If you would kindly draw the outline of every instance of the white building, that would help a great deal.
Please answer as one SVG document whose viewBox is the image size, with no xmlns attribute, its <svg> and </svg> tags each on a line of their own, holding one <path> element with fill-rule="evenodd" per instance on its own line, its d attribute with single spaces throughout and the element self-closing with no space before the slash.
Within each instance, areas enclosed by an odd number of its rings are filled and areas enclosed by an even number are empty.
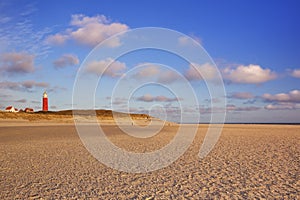
<svg viewBox="0 0 300 200">
<path fill-rule="evenodd" d="M 10 106 L 6 107 L 5 111 L 8 112 L 18 112 L 18 109 L 13 107 L 14 106 Z"/>
</svg>

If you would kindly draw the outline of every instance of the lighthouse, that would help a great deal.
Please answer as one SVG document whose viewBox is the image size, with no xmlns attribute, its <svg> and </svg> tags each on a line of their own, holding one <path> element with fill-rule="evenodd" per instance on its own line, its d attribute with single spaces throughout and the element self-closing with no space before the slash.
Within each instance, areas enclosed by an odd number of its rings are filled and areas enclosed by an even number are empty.
<svg viewBox="0 0 300 200">
<path fill-rule="evenodd" d="M 48 111 L 48 97 L 46 91 L 43 93 L 43 103 L 42 107 L 43 111 Z"/>
</svg>

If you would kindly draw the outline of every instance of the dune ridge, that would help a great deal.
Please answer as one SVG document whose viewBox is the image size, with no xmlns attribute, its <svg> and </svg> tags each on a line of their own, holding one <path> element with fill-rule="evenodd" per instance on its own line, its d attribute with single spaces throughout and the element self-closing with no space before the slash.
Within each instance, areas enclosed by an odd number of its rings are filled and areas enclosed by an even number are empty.
<svg viewBox="0 0 300 200">
<path fill-rule="evenodd" d="M 129 113 L 125 113 L 108 110 L 62 110 L 60 111 L 46 111 L 48 112 L 39 111 L 31 113 L 21 112 L 13 113 L 0 111 L 0 125 L 5 126 L 12 126 L 23 125 L 31 121 L 31 125 L 38 124 L 40 125 L 45 124 L 67 124 L 74 123 L 74 119 L 77 122 L 95 122 L 95 117 L 96 115 L 97 122 L 103 125 L 110 125 L 119 123 L 124 124 L 135 124 L 143 126 L 150 124 L 148 123 L 163 124 L 161 123 L 176 124 L 172 122 L 163 121 L 159 119 L 146 114 Z"/>
</svg>

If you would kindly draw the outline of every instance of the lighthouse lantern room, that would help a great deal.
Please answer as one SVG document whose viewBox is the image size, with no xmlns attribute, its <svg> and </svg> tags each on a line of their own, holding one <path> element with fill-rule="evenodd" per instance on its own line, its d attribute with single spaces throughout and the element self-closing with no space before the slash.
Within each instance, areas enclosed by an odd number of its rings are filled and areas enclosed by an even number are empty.
<svg viewBox="0 0 300 200">
<path fill-rule="evenodd" d="M 43 111 L 48 111 L 48 98 L 46 90 L 43 94 L 43 103 L 42 107 Z"/>
</svg>

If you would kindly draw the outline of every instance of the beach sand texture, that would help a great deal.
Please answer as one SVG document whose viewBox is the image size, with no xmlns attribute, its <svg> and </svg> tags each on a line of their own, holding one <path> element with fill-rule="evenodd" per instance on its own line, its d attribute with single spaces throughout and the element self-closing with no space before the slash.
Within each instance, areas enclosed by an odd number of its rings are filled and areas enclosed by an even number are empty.
<svg viewBox="0 0 300 200">
<path fill-rule="evenodd" d="M 122 199 L 181 199 L 185 198 L 192 199 L 252 199 L 256 198 L 279 199 L 295 199 L 299 198 L 300 183 L 299 179 L 300 153 L 300 127 L 295 125 L 225 125 L 221 136 L 217 144 L 207 157 L 199 160 L 198 153 L 207 129 L 207 125 L 199 125 L 199 130 L 191 146 L 176 162 L 165 168 L 153 172 L 136 174 L 117 171 L 102 164 L 93 157 L 85 148 L 81 142 L 73 124 L 49 125 L 45 124 L 33 126 L 29 123 L 24 123 L 18 126 L 5 126 L 0 126 L 0 199 Z M 176 132 L 177 126 L 166 126 L 161 133 L 151 138 L 145 139 L 133 138 L 123 134 L 115 125 L 106 125 L 102 127 L 112 142 L 118 146 L 133 152 L 143 152 L 152 151 L 160 148 L 167 144 Z"/>
</svg>

